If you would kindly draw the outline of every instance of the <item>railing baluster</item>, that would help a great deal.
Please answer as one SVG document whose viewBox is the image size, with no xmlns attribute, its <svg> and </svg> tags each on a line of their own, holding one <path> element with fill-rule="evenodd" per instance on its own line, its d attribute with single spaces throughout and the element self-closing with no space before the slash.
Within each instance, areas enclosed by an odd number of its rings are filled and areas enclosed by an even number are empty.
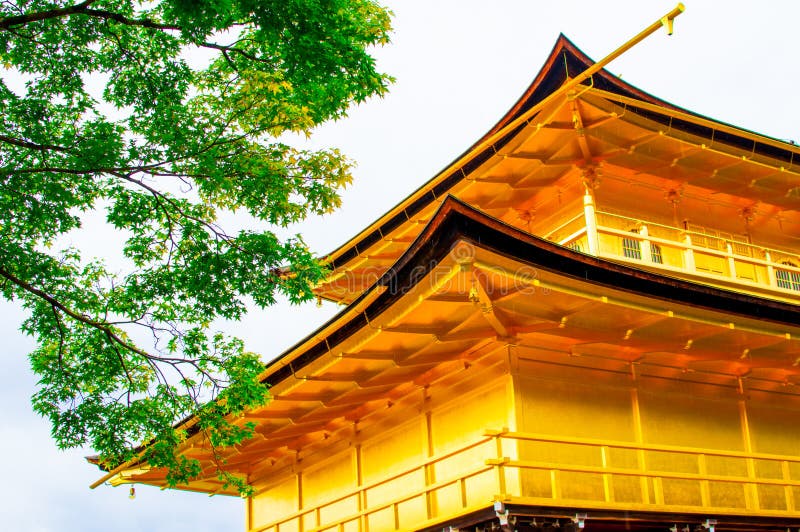
<svg viewBox="0 0 800 532">
<path fill-rule="evenodd" d="M 559 471 L 555 469 L 551 469 L 550 471 L 551 491 L 551 495 L 554 500 L 557 500 L 561 498 L 559 478 Z"/>
<path fill-rule="evenodd" d="M 701 502 L 702 506 L 706 507 L 710 506 L 710 490 L 709 481 L 704 479 L 705 480 L 700 480 L 700 484 Z M 698 468 L 698 473 L 703 476 L 708 475 L 706 459 L 706 454 L 700 454 L 697 456 Z"/>
<path fill-rule="evenodd" d="M 603 481 L 604 497 L 605 502 L 609 502 L 613 501 L 613 492 L 611 482 L 611 474 L 602 474 Z M 601 456 L 601 463 L 603 468 L 605 469 L 609 467 L 608 452 L 608 446 L 600 446 Z"/>
<path fill-rule="evenodd" d="M 784 491 L 787 511 L 791 512 L 795 512 L 794 490 L 792 486 L 784 486 Z M 781 466 L 782 476 L 783 480 L 791 480 L 791 475 L 790 471 L 789 462 L 785 460 L 781 461 Z"/>
</svg>

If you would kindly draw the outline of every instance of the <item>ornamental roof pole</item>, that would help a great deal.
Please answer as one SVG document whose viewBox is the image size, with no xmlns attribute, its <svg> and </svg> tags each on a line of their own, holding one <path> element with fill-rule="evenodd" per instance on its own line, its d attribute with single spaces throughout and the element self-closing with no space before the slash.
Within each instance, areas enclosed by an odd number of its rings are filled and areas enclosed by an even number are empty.
<svg viewBox="0 0 800 532">
<path fill-rule="evenodd" d="M 684 11 L 685 7 L 683 3 L 679 3 L 673 9 L 599 61 L 595 63 L 580 74 L 569 80 L 556 90 L 545 97 L 519 116 L 476 144 L 472 148 L 443 170 L 431 181 L 413 193 L 405 200 L 394 207 L 385 215 L 380 218 L 329 255 L 328 259 L 345 249 L 349 249 L 367 232 L 381 222 L 388 215 L 400 207 L 406 201 L 410 201 L 421 193 L 427 187 L 467 163 L 470 159 L 475 154 L 492 145 L 517 127 L 522 123 L 527 121 L 547 105 L 568 92 L 602 69 L 612 61 L 662 27 L 666 28 L 668 36 L 673 34 L 674 19 Z"/>
<path fill-rule="evenodd" d="M 491 144 L 518 126 L 522 122 L 527 120 L 548 104 L 588 79 L 618 57 L 662 27 L 666 28 L 668 35 L 672 35 L 675 18 L 685 11 L 684 3 L 678 3 L 676 7 L 600 60 L 575 77 L 569 80 L 556 90 L 544 98 L 540 102 L 493 134 L 482 143 L 480 147 Z"/>
</svg>

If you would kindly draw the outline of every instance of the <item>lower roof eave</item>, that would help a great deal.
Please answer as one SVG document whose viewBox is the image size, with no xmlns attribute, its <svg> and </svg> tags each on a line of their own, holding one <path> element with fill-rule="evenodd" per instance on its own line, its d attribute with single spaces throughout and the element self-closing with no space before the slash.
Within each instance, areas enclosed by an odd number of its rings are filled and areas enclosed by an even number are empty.
<svg viewBox="0 0 800 532">
<path fill-rule="evenodd" d="M 263 381 L 278 391 L 288 383 L 298 385 L 306 382 L 304 377 L 298 380 L 297 376 L 326 371 L 325 361 L 335 362 L 331 352 L 362 330 L 373 329 L 386 311 L 404 302 L 410 292 L 416 289 L 439 264 L 458 261 L 457 252 L 465 242 L 478 254 L 488 254 L 496 258 L 535 268 L 542 276 L 560 279 L 583 291 L 581 297 L 597 297 L 597 292 L 603 290 L 624 302 L 646 301 L 667 302 L 674 308 L 721 317 L 721 323 L 752 324 L 763 324 L 772 329 L 791 332 L 792 337 L 800 336 L 800 306 L 720 289 L 672 278 L 575 252 L 507 225 L 449 196 L 415 242 L 400 259 L 357 300 L 323 326 L 270 363 L 265 369 Z M 130 480 L 157 484 L 157 478 L 143 478 Z M 136 467 L 132 461 L 126 468 Z"/>
</svg>

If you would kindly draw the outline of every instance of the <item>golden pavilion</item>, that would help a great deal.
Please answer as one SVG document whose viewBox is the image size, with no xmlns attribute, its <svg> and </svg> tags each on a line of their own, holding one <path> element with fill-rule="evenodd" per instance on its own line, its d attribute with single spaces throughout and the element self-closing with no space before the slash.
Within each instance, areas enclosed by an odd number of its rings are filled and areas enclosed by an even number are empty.
<svg viewBox="0 0 800 532">
<path fill-rule="evenodd" d="M 257 436 L 225 454 L 228 469 L 246 477 L 257 493 L 246 501 L 246 532 L 452 530 L 598 530 L 670 531 L 798 530 L 800 516 L 800 147 L 701 116 L 658 99 L 608 73 L 562 35 L 528 89 L 492 129 L 447 168 L 327 257 L 333 273 L 316 291 L 317 296 L 346 305 L 337 316 L 265 367 L 264 381 L 271 386 L 272 402 L 243 416 L 242 422 L 257 422 Z M 226 494 L 215 473 L 211 452 L 201 440 L 189 438 L 182 452 L 208 466 L 186 489 Z M 106 476 L 114 483 L 164 484 L 164 471 L 131 462 Z"/>
</svg>

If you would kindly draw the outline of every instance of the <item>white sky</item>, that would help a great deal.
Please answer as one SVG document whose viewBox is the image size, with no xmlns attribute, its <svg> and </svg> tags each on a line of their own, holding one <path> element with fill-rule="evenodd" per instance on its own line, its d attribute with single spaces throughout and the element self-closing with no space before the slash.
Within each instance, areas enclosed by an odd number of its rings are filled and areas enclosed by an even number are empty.
<svg viewBox="0 0 800 532">
<path fill-rule="evenodd" d="M 561 31 L 593 58 L 598 60 L 676 5 L 672 1 L 652 0 L 624 1 L 400 0 L 387 3 L 395 14 L 393 43 L 375 53 L 381 68 L 398 78 L 389 95 L 352 110 L 350 118 L 323 128 L 312 142 L 337 146 L 359 162 L 354 183 L 345 193 L 343 209 L 323 220 L 315 219 L 297 228 L 316 252 L 325 253 L 348 239 L 452 161 L 492 126 L 516 100 L 538 71 Z M 660 31 L 610 65 L 609 69 L 637 87 L 692 111 L 777 138 L 800 140 L 800 103 L 797 90 L 800 74 L 798 67 L 800 1 L 687 0 L 687 11 L 677 18 L 672 38 Z M 29 400 L 35 384 L 25 359 L 33 344 L 16 330 L 24 317 L 15 306 L 0 302 L 0 332 L 5 339 L 5 356 L 0 356 L 0 402 L 4 407 L 0 438 L 4 482 L 0 488 L 0 528 L 11 531 L 156 531 L 243 530 L 243 503 L 237 499 L 137 487 L 137 499 L 129 501 L 126 488 L 101 487 L 91 492 L 87 485 L 100 476 L 97 470 L 82 460 L 87 451 L 58 452 L 50 440 L 48 422 L 33 415 Z M 279 306 L 251 314 L 229 331 L 247 338 L 248 347 L 272 359 L 337 311 L 333 304 L 319 309 L 312 304 L 302 307 Z"/>
</svg>

